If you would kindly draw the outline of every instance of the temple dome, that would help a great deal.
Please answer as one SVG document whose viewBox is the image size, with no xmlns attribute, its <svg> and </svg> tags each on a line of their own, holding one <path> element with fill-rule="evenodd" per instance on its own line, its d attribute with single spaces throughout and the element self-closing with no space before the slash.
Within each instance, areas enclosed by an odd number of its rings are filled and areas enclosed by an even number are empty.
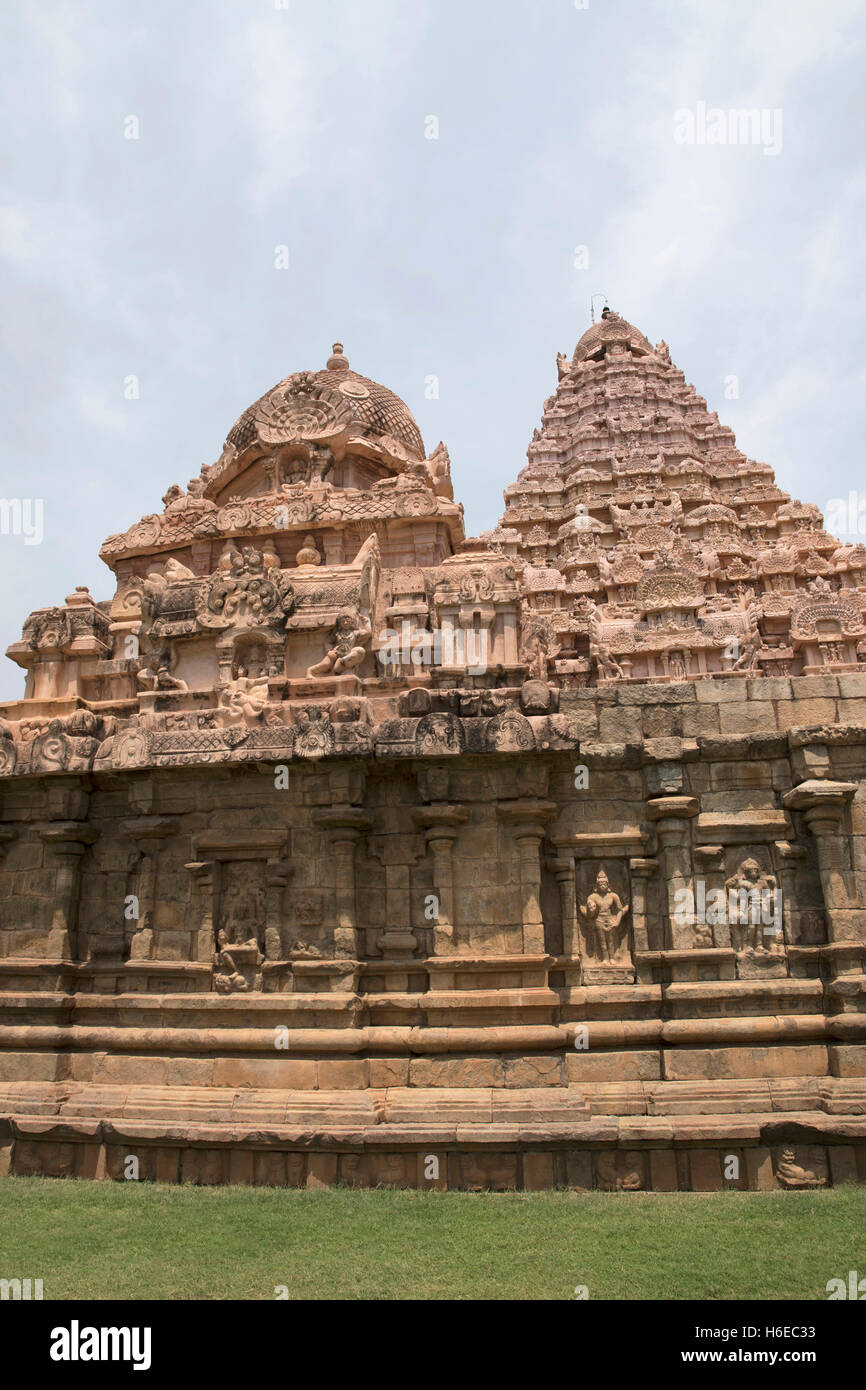
<svg viewBox="0 0 866 1390">
<path fill-rule="evenodd" d="M 425 459 L 425 448 L 417 423 L 405 402 L 386 387 L 351 370 L 341 344 L 337 343 L 324 369 L 309 374 L 316 387 L 338 392 L 349 406 L 360 436 L 375 439 L 388 438 L 398 441 L 412 458 Z M 288 377 L 267 392 L 244 411 L 229 433 L 226 442 L 241 452 L 256 440 L 256 417 L 272 398 L 279 398 L 292 383 L 292 377 Z"/>
<path fill-rule="evenodd" d="M 639 355 L 650 353 L 654 350 L 646 337 L 636 328 L 616 313 L 605 309 L 602 318 L 585 332 L 577 344 L 573 358 L 575 364 L 589 359 L 595 356 L 608 346 L 617 343 L 623 343 Z"/>
</svg>

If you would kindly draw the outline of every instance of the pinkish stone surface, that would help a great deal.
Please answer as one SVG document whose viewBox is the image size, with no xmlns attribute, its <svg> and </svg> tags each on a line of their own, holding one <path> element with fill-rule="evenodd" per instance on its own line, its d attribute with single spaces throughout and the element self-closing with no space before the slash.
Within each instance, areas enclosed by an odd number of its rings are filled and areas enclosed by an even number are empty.
<svg viewBox="0 0 866 1390">
<path fill-rule="evenodd" d="M 8 654 L 27 671 L 24 698 L 0 709 L 0 1171 L 113 1174 L 130 1148 L 147 1154 L 144 1173 L 181 1180 L 503 1187 L 823 1187 L 865 1173 L 866 960 L 866 548 L 841 545 L 824 531 L 818 510 L 781 492 L 768 465 L 750 462 L 659 346 L 609 310 L 566 357 L 498 529 L 466 541 L 444 444 L 428 456 L 412 414 L 393 393 L 351 370 L 339 343 L 323 372 L 292 374 L 248 409 L 232 429 L 218 461 L 101 549 L 117 587 L 99 603 L 84 589 L 30 616 Z"/>
</svg>

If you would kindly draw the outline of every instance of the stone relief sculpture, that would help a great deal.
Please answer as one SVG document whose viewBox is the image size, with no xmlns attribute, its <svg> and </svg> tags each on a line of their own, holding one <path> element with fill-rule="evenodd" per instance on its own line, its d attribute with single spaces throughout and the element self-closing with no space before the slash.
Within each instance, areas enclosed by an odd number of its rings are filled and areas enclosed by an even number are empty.
<svg viewBox="0 0 866 1390">
<path fill-rule="evenodd" d="M 268 676 L 253 677 L 246 674 L 245 670 L 241 667 L 241 674 L 228 685 L 220 694 L 220 704 L 231 720 L 253 723 L 261 719 L 266 711 L 268 703 Z"/>
<path fill-rule="evenodd" d="M 589 896 L 586 903 L 579 907 L 580 915 L 586 924 L 600 962 L 609 965 L 620 964 L 620 957 L 627 954 L 622 923 L 629 910 L 629 905 L 622 902 L 617 893 L 613 891 L 604 868 L 598 871 L 594 890 Z"/>
<path fill-rule="evenodd" d="M 154 650 L 146 656 L 140 665 L 136 677 L 138 683 L 143 689 L 152 691 L 161 690 L 173 690 L 183 693 L 188 692 L 188 684 L 171 673 L 175 663 L 170 647 L 163 646 Z"/>
<path fill-rule="evenodd" d="M 223 901 L 214 957 L 214 988 L 221 993 L 248 992 L 261 989 L 261 967 L 264 960 L 260 947 L 264 936 L 264 918 L 265 910 L 263 890 L 255 885 L 250 868 L 244 865 L 229 865 L 226 870 L 227 883 L 223 893 Z"/>
<path fill-rule="evenodd" d="M 330 674 L 338 676 L 352 670 L 363 662 L 367 654 L 367 649 L 372 637 L 372 627 L 368 616 L 358 611 L 345 610 L 339 615 L 329 638 L 331 645 L 322 660 L 308 669 L 307 676 L 313 678 Z"/>
<path fill-rule="evenodd" d="M 783 1187 L 791 1189 L 801 1189 L 820 1188 L 827 1185 L 826 1160 L 819 1149 L 813 1149 L 804 1160 L 813 1166 L 806 1167 L 796 1161 L 795 1151 L 789 1147 L 783 1151 L 776 1170 L 777 1179 Z"/>
<path fill-rule="evenodd" d="M 562 649 L 558 641 L 551 621 L 543 616 L 530 614 L 525 624 L 521 654 L 521 659 L 526 665 L 529 677 L 546 682 L 551 664 Z"/>
<path fill-rule="evenodd" d="M 742 861 L 737 872 L 725 881 L 732 940 L 739 951 L 764 952 L 782 950 L 780 924 L 781 913 L 777 893 L 777 880 L 773 875 L 764 873 L 756 858 L 747 858 Z"/>
</svg>

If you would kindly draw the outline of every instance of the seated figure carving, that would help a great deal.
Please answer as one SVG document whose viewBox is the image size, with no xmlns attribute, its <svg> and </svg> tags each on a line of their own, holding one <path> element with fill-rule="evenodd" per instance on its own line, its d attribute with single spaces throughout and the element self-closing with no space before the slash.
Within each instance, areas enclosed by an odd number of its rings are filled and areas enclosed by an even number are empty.
<svg viewBox="0 0 866 1390">
<path fill-rule="evenodd" d="M 307 679 L 331 674 L 338 676 L 360 665 L 366 656 L 366 649 L 372 637 L 372 627 L 368 618 L 359 611 L 346 610 L 339 614 L 329 638 L 331 645 L 322 660 L 309 668 L 307 672 Z"/>
</svg>

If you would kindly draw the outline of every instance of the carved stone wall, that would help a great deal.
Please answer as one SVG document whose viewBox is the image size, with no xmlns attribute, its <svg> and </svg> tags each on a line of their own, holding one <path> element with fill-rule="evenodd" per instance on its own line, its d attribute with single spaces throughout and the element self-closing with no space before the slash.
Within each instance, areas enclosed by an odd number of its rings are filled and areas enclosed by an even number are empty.
<svg viewBox="0 0 866 1390">
<path fill-rule="evenodd" d="M 134 1145 L 146 1176 L 195 1181 L 423 1183 L 421 1154 L 441 1154 L 442 1186 L 712 1189 L 737 1157 L 737 1186 L 818 1188 L 866 1177 L 866 671 L 866 552 L 827 537 L 818 512 L 779 491 L 767 466 L 747 460 L 660 347 L 609 312 L 559 364 L 559 383 L 498 530 L 466 542 L 444 445 L 428 457 L 410 412 L 390 391 L 351 371 L 340 348 L 321 373 L 294 373 L 243 414 L 217 462 L 102 549 L 118 588 L 100 604 L 83 589 L 31 616 L 9 654 L 26 669 L 25 697 L 0 711 L 0 1171 L 116 1174 L 119 1152 Z"/>
</svg>

